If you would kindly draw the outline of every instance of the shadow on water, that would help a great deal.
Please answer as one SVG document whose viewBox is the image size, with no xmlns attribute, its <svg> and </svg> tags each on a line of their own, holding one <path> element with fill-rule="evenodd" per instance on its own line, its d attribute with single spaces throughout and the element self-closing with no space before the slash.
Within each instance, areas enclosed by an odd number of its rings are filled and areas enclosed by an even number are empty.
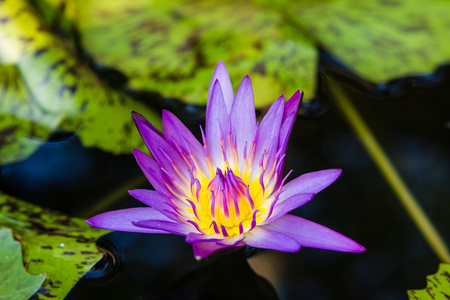
<svg viewBox="0 0 450 300">
<path fill-rule="evenodd" d="M 66 299 L 126 299 L 191 300 L 227 299 L 266 300 L 279 299 L 275 290 L 269 281 L 256 274 L 247 262 L 247 257 L 260 252 L 250 248 L 244 248 L 225 254 L 217 255 L 200 262 L 194 261 L 190 246 L 184 243 L 183 238 L 163 235 L 155 236 L 139 234 L 115 232 L 107 235 L 99 240 L 97 244 L 104 254 L 103 259 L 77 283 Z"/>
</svg>

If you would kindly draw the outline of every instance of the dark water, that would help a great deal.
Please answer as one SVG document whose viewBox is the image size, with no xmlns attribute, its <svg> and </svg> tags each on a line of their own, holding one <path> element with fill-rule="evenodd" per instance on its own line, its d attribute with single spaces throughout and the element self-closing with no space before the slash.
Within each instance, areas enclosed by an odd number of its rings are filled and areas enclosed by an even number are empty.
<svg viewBox="0 0 450 300">
<path fill-rule="evenodd" d="M 194 259 L 191 246 L 185 243 L 183 237 L 172 235 L 152 235 L 116 232 L 107 235 L 98 244 L 109 252 L 105 260 L 75 286 L 66 299 L 324 299 L 407 299 L 406 290 L 425 288 L 425 276 L 437 271 L 439 262 L 341 115 L 332 102 L 323 98 L 324 103 L 330 103 L 328 113 L 319 105 L 320 116 L 315 118 L 297 119 L 287 153 L 286 169 L 294 169 L 290 180 L 303 173 L 331 168 L 343 168 L 343 174 L 334 184 L 319 194 L 309 203 L 291 213 L 325 225 L 352 238 L 368 248 L 364 254 L 352 254 L 305 248 L 296 254 L 272 251 L 262 251 L 248 260 L 243 251 L 198 262 Z M 450 87 L 440 87 L 429 90 L 417 91 L 402 99 L 390 102 L 368 100 L 361 93 L 351 89 L 346 90 L 401 175 L 447 243 L 450 244 L 450 155 Z M 75 216 L 81 216 L 94 201 L 104 197 L 131 179 L 142 175 L 132 156 L 114 156 L 95 149 L 84 149 L 75 135 L 69 138 L 48 143 L 26 161 L 2 167 L 0 189 L 23 199 L 60 210 Z M 124 193 L 120 200 L 104 210 L 137 206 L 141 204 Z M 198 124 L 190 124 L 191 129 L 198 134 Z M 150 188 L 147 182 L 134 188 Z"/>
</svg>

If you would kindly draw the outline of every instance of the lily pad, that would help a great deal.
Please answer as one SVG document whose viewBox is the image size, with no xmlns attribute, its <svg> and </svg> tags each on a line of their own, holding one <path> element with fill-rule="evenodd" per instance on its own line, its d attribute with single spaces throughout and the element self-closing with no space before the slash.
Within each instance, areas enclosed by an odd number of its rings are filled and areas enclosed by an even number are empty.
<svg viewBox="0 0 450 300">
<path fill-rule="evenodd" d="M 22 260 L 22 253 L 20 245 L 17 241 L 14 240 L 11 230 L 4 228 L 0 228 L 0 271 L 0 282 L 2 283 L 0 286 L 0 298 L 5 300 L 28 299 L 37 291 L 44 281 L 46 276 L 45 274 L 33 275 L 30 274 L 25 271 Z"/>
<path fill-rule="evenodd" d="M 208 84 L 213 70 L 218 61 L 222 60 L 226 63 L 235 89 L 246 74 L 251 77 L 255 92 L 255 106 L 260 107 L 270 104 L 282 93 L 291 95 L 298 89 L 304 89 L 307 100 L 313 97 L 316 86 L 317 61 L 318 53 L 314 44 L 304 34 L 288 24 L 277 10 L 249 1 L 227 1 L 213 2 L 204 0 L 190 1 L 132 1 L 122 0 L 111 2 L 106 0 L 90 1 L 78 1 L 78 15 L 75 21 L 79 30 L 83 49 L 92 56 L 96 63 L 114 68 L 124 73 L 129 79 L 130 87 L 135 89 L 156 92 L 194 104 L 205 104 Z"/>
<path fill-rule="evenodd" d="M 410 300 L 431 300 L 429 299 L 438 300 L 446 300 L 450 299 L 450 264 L 441 263 L 437 272 L 434 274 L 427 276 L 427 288 L 420 290 L 409 290 L 408 295 Z"/>
<path fill-rule="evenodd" d="M 129 112 L 134 110 L 149 116 L 154 125 L 161 127 L 160 116 L 145 105 L 103 84 L 96 74 L 80 61 L 70 48 L 48 30 L 31 6 L 24 0 L 8 0 L 0 2 L 0 62 L 4 62 L 0 67 L 0 95 L 3 96 L 0 106 L 0 140 L 1 155 L 0 162 L 4 164 L 24 159 L 52 134 L 59 131 L 76 133 L 86 147 L 96 147 L 116 154 L 131 153 L 133 148 L 145 148 L 136 130 L 131 130 L 134 126 Z"/>
<path fill-rule="evenodd" d="M 102 253 L 95 247 L 95 241 L 101 236 L 110 231 L 94 228 L 86 224 L 84 220 L 70 217 L 48 209 L 44 209 L 4 194 L 0 192 L 0 228 L 10 228 L 20 240 L 24 251 L 24 259 L 27 271 L 34 274 L 47 273 L 47 278 L 42 287 L 38 292 L 36 299 L 48 299 L 48 297 L 63 299 L 82 276 L 93 267 L 95 263 L 102 258 Z"/>
<path fill-rule="evenodd" d="M 402 77 L 428 74 L 434 72 L 438 66 L 450 63 L 450 40 L 447 35 L 450 27 L 450 2 L 443 0 L 431 0 L 426 2 L 418 0 L 379 0 L 357 1 L 345 0 L 339 1 L 323 0 L 321 1 L 293 1 L 288 10 L 295 23 L 306 30 L 320 44 L 339 59 L 351 70 L 360 77 L 374 83 L 380 83 Z"/>
</svg>

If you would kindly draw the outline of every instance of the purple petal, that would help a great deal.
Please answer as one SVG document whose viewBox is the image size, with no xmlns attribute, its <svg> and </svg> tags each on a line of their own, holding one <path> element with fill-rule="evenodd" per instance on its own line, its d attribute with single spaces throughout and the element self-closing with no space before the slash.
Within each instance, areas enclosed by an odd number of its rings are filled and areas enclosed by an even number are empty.
<svg viewBox="0 0 450 300">
<path fill-rule="evenodd" d="M 136 112 L 132 111 L 132 118 L 137 126 L 138 122 L 139 123 L 141 123 L 148 127 L 149 128 L 157 134 L 162 137 L 164 137 L 163 133 L 161 132 L 142 115 Z M 140 130 L 138 125 L 137 127 L 138 129 L 139 130 Z"/>
<path fill-rule="evenodd" d="M 296 117 L 297 110 L 303 94 L 299 89 L 285 104 L 283 116 L 283 120 L 280 131 L 279 140 L 279 149 L 282 149 L 280 153 L 285 153 L 290 133 L 294 122 Z"/>
<path fill-rule="evenodd" d="M 146 154 L 137 149 L 133 149 L 133 153 L 136 159 L 138 164 L 149 181 L 153 187 L 155 189 L 164 193 L 165 194 L 169 195 L 170 193 L 162 179 L 161 169 L 158 163 L 153 159 Z"/>
<path fill-rule="evenodd" d="M 252 171 L 254 170 L 257 172 L 252 172 L 252 176 L 251 181 L 259 173 L 259 169 L 258 165 L 263 154 L 265 150 L 269 152 L 269 148 L 276 140 L 278 143 L 278 138 L 283 114 L 284 106 L 284 96 L 281 96 L 274 102 L 265 116 L 262 121 L 257 131 L 256 140 L 256 147 L 254 159 L 252 167 Z"/>
<path fill-rule="evenodd" d="M 365 251 L 365 248 L 349 238 L 324 226 L 299 217 L 287 214 L 275 221 L 264 226 L 265 229 L 275 232 L 280 232 L 294 239 L 302 246 L 346 252 L 361 252 Z"/>
<path fill-rule="evenodd" d="M 206 119 L 205 124 L 207 145 L 212 159 L 215 166 L 222 167 L 222 151 L 221 142 L 223 139 L 225 143 L 226 137 L 223 133 L 228 131 L 229 122 L 229 118 L 227 114 L 220 83 L 216 80 L 213 86 L 212 94 L 210 100 L 207 105 L 206 112 Z"/>
<path fill-rule="evenodd" d="M 274 231 L 269 231 L 261 227 L 256 227 L 247 233 L 243 242 L 248 245 L 258 248 L 270 249 L 282 251 L 287 252 L 296 252 L 300 250 L 300 246 L 298 242 L 290 237 L 282 233 Z"/>
<path fill-rule="evenodd" d="M 186 236 L 187 235 L 195 229 L 193 226 L 182 223 L 174 222 L 171 220 L 144 220 L 140 221 L 133 222 L 132 221 L 133 225 L 143 228 L 160 230 L 168 232 L 175 234 Z"/>
<path fill-rule="evenodd" d="M 327 170 L 323 170 L 304 174 L 294 179 L 288 183 L 282 188 L 282 192 L 279 197 L 279 202 L 283 202 L 284 200 L 289 198 L 294 195 L 302 193 L 312 193 L 316 194 L 322 190 L 327 187 L 337 179 L 341 174 L 343 170 L 337 169 L 331 169 Z"/>
<path fill-rule="evenodd" d="M 276 203 L 272 212 L 268 219 L 260 223 L 262 225 L 270 223 L 278 219 L 289 212 L 303 205 L 309 201 L 314 197 L 315 193 L 303 193 L 301 194 L 296 194 L 281 202 Z"/>
<path fill-rule="evenodd" d="M 223 95 L 224 103 L 226 107 L 226 112 L 228 116 L 231 111 L 232 103 L 234 98 L 234 94 L 230 78 L 228 72 L 224 63 L 221 60 L 217 65 L 215 69 L 209 85 L 207 101 L 209 102 L 213 93 L 213 87 L 217 79 L 222 89 Z"/>
<path fill-rule="evenodd" d="M 236 139 L 239 156 L 242 160 L 245 145 L 251 145 L 252 142 L 255 135 L 256 125 L 256 119 L 253 92 L 251 82 L 248 76 L 245 76 L 236 93 L 235 99 L 233 103 L 230 116 L 232 132 L 236 134 Z M 240 168 L 244 168 L 242 164 Z"/>
<path fill-rule="evenodd" d="M 137 189 L 133 190 L 128 190 L 129 194 L 143 203 L 160 211 L 167 208 L 165 205 L 163 208 L 163 204 L 168 201 L 168 199 L 157 192 L 152 190 L 140 189 Z"/>
<path fill-rule="evenodd" d="M 206 162 L 206 158 L 203 146 L 178 118 L 169 111 L 163 110 L 162 116 L 163 128 L 166 139 L 168 143 L 172 143 L 172 141 L 178 144 L 182 149 L 188 153 L 190 149 L 197 162 L 204 172 L 208 170 Z M 186 142 L 189 149 L 186 149 Z"/>
<path fill-rule="evenodd" d="M 136 227 L 133 222 L 144 220 L 155 219 L 153 220 L 171 221 L 171 220 L 155 209 L 146 207 L 142 208 L 132 208 L 107 212 L 97 215 L 85 221 L 90 225 L 100 228 L 113 230 L 120 231 L 135 232 L 152 233 L 168 233 L 165 231 L 155 229 Z"/>
<path fill-rule="evenodd" d="M 176 217 L 176 210 L 174 206 L 168 198 L 155 191 L 151 190 L 141 189 L 137 189 L 133 190 L 128 190 L 129 194 L 143 203 L 157 210 L 168 217 L 174 221 L 180 220 Z M 169 214 L 166 212 L 172 212 Z"/>
<path fill-rule="evenodd" d="M 297 111 L 299 104 L 300 103 L 303 96 L 303 92 L 301 90 L 297 90 L 293 95 L 285 104 L 283 119 L 285 119 L 290 115 L 293 113 L 295 114 Z"/>
<path fill-rule="evenodd" d="M 220 250 L 228 248 L 232 248 L 231 247 L 218 245 L 214 242 L 201 242 L 199 243 L 194 243 L 193 245 L 193 249 L 194 255 L 197 260 L 200 260 L 207 257 L 213 253 Z"/>
<path fill-rule="evenodd" d="M 141 120 L 143 117 L 137 113 L 133 113 L 133 118 L 138 128 L 140 133 L 152 155 L 161 167 L 170 173 L 171 176 L 181 181 L 183 179 L 179 176 L 184 176 L 185 178 L 189 178 L 188 170 L 189 168 L 186 163 L 178 152 L 160 135 L 155 132 L 152 127 L 148 127 L 149 122 L 144 122 Z M 174 163 L 178 168 L 179 169 L 174 169 Z"/>
<path fill-rule="evenodd" d="M 223 237 L 219 235 L 203 234 L 192 232 L 187 235 L 186 240 L 187 243 L 191 243 L 208 242 L 215 242 L 220 241 L 224 238 Z"/>
<path fill-rule="evenodd" d="M 286 151 L 287 145 L 292 128 L 294 122 L 296 117 L 295 113 L 292 114 L 286 117 L 283 122 L 280 129 L 280 133 L 279 137 L 278 146 L 279 149 L 283 149 L 280 152 L 284 154 Z"/>
<path fill-rule="evenodd" d="M 235 235 L 231 237 L 228 237 L 216 243 L 219 245 L 230 247 L 243 246 L 244 246 L 244 244 L 238 245 L 244 240 L 245 236 L 243 235 Z"/>
</svg>

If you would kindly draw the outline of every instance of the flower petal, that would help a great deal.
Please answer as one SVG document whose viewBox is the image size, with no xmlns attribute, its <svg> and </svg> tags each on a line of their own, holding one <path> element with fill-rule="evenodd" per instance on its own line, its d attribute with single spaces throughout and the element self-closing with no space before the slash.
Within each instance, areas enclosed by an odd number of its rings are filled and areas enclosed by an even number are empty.
<svg viewBox="0 0 450 300">
<path fill-rule="evenodd" d="M 133 222 L 132 221 L 133 225 L 143 228 L 147 228 L 149 229 L 165 231 L 171 233 L 186 236 L 191 232 L 196 229 L 190 225 L 189 225 L 182 223 L 174 222 L 171 220 L 144 220 L 140 221 Z"/>
<path fill-rule="evenodd" d="M 270 231 L 265 229 L 261 227 L 256 227 L 247 233 L 243 242 L 248 245 L 258 248 L 270 249 L 282 251 L 287 252 L 296 252 L 300 250 L 300 246 L 298 242 L 292 238 L 282 233 L 274 231 Z"/>
<path fill-rule="evenodd" d="M 205 125 L 207 145 L 213 162 L 216 167 L 222 168 L 222 143 L 226 143 L 226 141 L 224 133 L 228 131 L 229 123 L 229 118 L 227 114 L 222 92 L 220 83 L 216 80 L 213 87 L 211 98 L 207 104 Z"/>
<path fill-rule="evenodd" d="M 303 92 L 301 90 L 297 90 L 293 95 L 285 104 L 283 119 L 285 119 L 290 115 L 293 113 L 296 113 L 299 105 L 303 96 Z"/>
<path fill-rule="evenodd" d="M 337 169 L 328 169 L 304 174 L 292 180 L 288 183 L 282 188 L 282 192 L 279 197 L 279 203 L 280 203 L 294 195 L 302 193 L 312 193 L 316 194 L 322 190 L 327 187 L 337 179 L 341 174 L 343 170 Z"/>
<path fill-rule="evenodd" d="M 213 93 L 213 87 L 217 79 L 222 89 L 223 95 L 224 103 L 226 107 L 226 112 L 228 116 L 231 111 L 232 103 L 234 98 L 234 94 L 230 78 L 228 72 L 224 63 L 221 60 L 217 65 L 215 69 L 209 85 L 207 101 L 209 102 Z"/>
<path fill-rule="evenodd" d="M 263 227 L 269 231 L 282 233 L 294 239 L 302 246 L 346 252 L 361 252 L 365 251 L 365 248 L 349 238 L 324 226 L 299 217 L 287 214 L 275 221 Z"/>
<path fill-rule="evenodd" d="M 157 210 L 169 218 L 176 222 L 179 220 L 176 216 L 176 210 L 175 206 L 171 203 L 169 199 L 156 191 L 143 189 L 136 189 L 134 190 L 128 190 L 129 194 L 143 203 Z M 166 213 L 170 211 L 172 213 Z"/>
<path fill-rule="evenodd" d="M 201 144 L 195 137 L 187 127 L 174 115 L 170 111 L 163 110 L 162 116 L 163 128 L 165 137 L 168 143 L 171 144 L 175 143 L 181 147 L 187 154 L 191 151 L 197 162 L 205 174 L 208 171 L 206 162 L 206 158 L 203 146 Z M 189 149 L 185 148 L 189 147 Z"/>
<path fill-rule="evenodd" d="M 256 124 L 256 119 L 253 92 L 251 82 L 248 76 L 245 76 L 238 89 L 232 106 L 230 117 L 232 132 L 236 134 L 236 141 L 240 162 L 241 169 L 243 169 L 243 154 L 246 143 L 250 146 L 255 136 Z"/>
<path fill-rule="evenodd" d="M 139 114 L 135 113 L 134 112 L 133 117 L 141 135 L 152 155 L 161 167 L 165 169 L 172 177 L 177 179 L 180 183 L 184 183 L 189 177 L 188 166 L 176 149 L 171 146 L 165 139 L 158 134 L 150 127 L 146 123 L 142 121 Z"/>
<path fill-rule="evenodd" d="M 260 170 L 258 165 L 261 159 L 261 156 L 264 155 L 264 151 L 269 151 L 270 146 L 275 142 L 278 143 L 278 139 L 281 125 L 284 107 L 284 96 L 281 96 L 272 104 L 269 110 L 263 119 L 257 131 L 255 142 L 256 142 L 256 148 L 253 161 L 252 168 L 252 174 L 251 181 L 259 174 Z"/>
<path fill-rule="evenodd" d="M 204 259 L 210 255 L 215 252 L 224 249 L 229 248 L 231 247 L 218 245 L 214 242 L 200 242 L 198 243 L 194 243 L 193 246 L 193 250 L 195 258 L 198 260 Z"/>
<path fill-rule="evenodd" d="M 168 233 L 165 231 L 155 229 L 136 227 L 132 222 L 151 219 L 166 221 L 170 221 L 170 219 L 155 209 L 146 207 L 144 208 L 141 207 L 137 208 L 132 208 L 112 211 L 103 213 L 95 216 L 86 221 L 89 225 L 105 229 L 120 231 L 134 232 L 151 233 Z"/>
<path fill-rule="evenodd" d="M 231 237 L 228 237 L 222 240 L 217 242 L 218 245 L 226 246 L 231 247 L 235 247 L 237 246 L 244 240 L 245 236 L 243 235 L 235 235 Z M 244 246 L 243 244 L 242 246 Z"/>
<path fill-rule="evenodd" d="M 302 193 L 300 194 L 296 194 L 281 202 L 276 202 L 273 208 L 273 210 L 268 219 L 259 223 L 262 225 L 270 223 L 278 219 L 289 212 L 303 205 L 309 201 L 314 197 L 315 193 Z"/>
<path fill-rule="evenodd" d="M 214 242 L 221 241 L 223 238 L 223 236 L 219 235 L 203 234 L 192 232 L 187 235 L 186 240 L 187 243 L 191 243 L 208 242 Z"/>
<path fill-rule="evenodd" d="M 164 137 L 163 133 L 160 131 L 143 116 L 140 114 L 134 111 L 132 111 L 132 118 L 135 123 L 135 124 L 140 123 L 144 124 L 145 126 L 149 128 L 157 134 L 162 137 Z M 139 131 L 139 127 L 137 125 L 137 127 Z"/>
<path fill-rule="evenodd" d="M 171 193 L 167 188 L 162 179 L 161 169 L 157 162 L 146 154 L 137 149 L 133 149 L 133 153 L 136 159 L 138 164 L 145 175 L 151 184 L 156 190 L 168 195 Z"/>
</svg>

